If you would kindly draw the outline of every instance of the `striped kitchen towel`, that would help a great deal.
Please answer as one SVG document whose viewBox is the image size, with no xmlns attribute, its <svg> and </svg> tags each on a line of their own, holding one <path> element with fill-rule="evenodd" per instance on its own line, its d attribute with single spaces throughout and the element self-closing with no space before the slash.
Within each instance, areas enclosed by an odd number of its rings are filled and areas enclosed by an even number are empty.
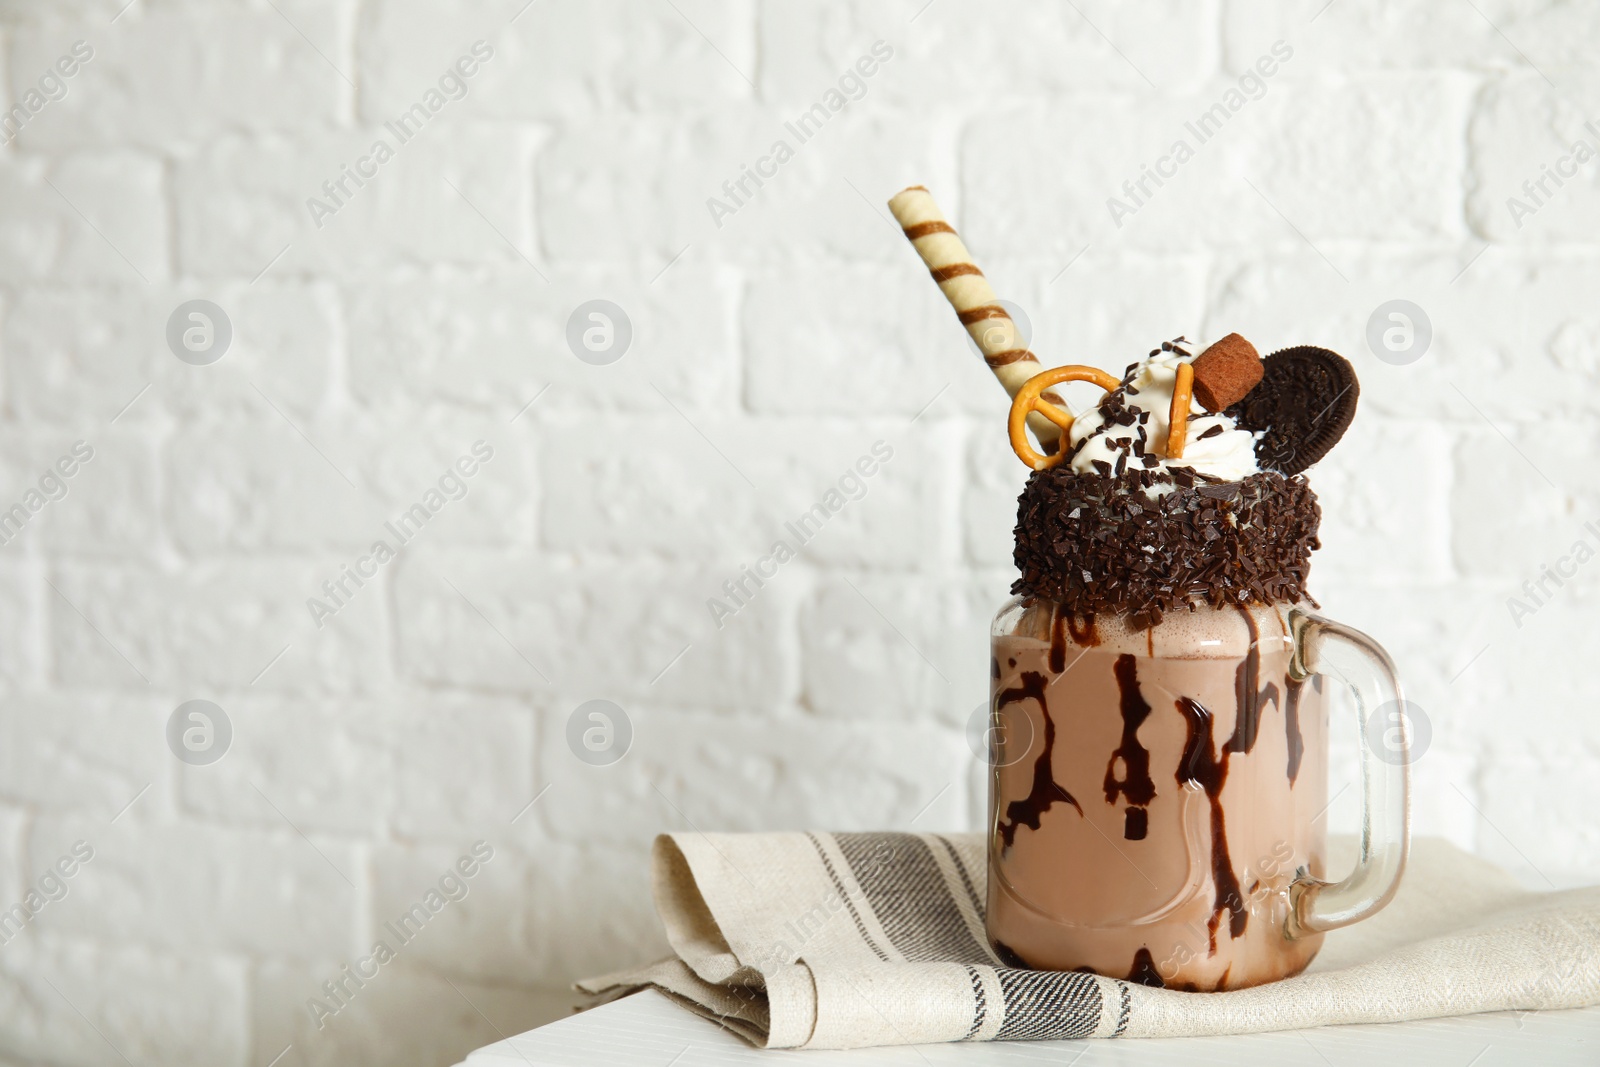
<svg viewBox="0 0 1600 1067">
<path fill-rule="evenodd" d="M 649 986 L 765 1048 L 847 1048 L 932 1042 L 1214 1035 L 1427 1018 L 1491 1011 L 1569 1008 L 1600 1003 L 1600 888 L 1530 894 L 1500 869 L 1436 840 L 1417 840 L 1398 898 L 1378 916 L 1329 936 L 1313 967 L 1297 978 L 1237 992 L 1198 994 L 1155 989 L 1090 974 L 1009 969 L 991 952 L 983 930 L 985 870 L 981 836 L 973 834 L 772 833 L 728 835 L 678 834 L 658 838 L 652 854 L 656 904 L 676 958 L 580 982 L 579 990 L 609 999 Z M 1353 843 L 1333 840 L 1330 869 L 1354 864 Z"/>
</svg>

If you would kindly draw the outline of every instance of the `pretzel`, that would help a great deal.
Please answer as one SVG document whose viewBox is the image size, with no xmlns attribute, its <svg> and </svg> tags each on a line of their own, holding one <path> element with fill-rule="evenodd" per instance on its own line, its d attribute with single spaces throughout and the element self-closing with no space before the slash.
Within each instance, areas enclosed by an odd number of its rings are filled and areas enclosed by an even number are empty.
<svg viewBox="0 0 1600 1067">
<path fill-rule="evenodd" d="M 1193 364 L 1183 363 L 1177 367 L 1177 374 L 1169 417 L 1169 433 L 1167 445 L 1168 459 L 1181 459 L 1187 442 L 1188 424 L 1193 397 L 1195 374 Z"/>
<path fill-rule="evenodd" d="M 1067 433 L 1075 420 L 1073 415 L 1040 398 L 1045 389 L 1057 384 L 1074 381 L 1092 382 L 1108 392 L 1119 388 L 1121 383 L 1117 378 L 1096 368 L 1080 365 L 1068 365 L 1050 369 L 1029 378 L 1018 390 L 1011 406 L 1008 421 L 1008 435 L 1012 448 L 1023 462 L 1035 471 L 1053 468 L 1063 461 L 1067 452 Z M 1060 429 L 1060 444 L 1054 454 L 1046 456 L 1034 451 L 1025 436 L 1029 415 L 1035 411 Z"/>
</svg>

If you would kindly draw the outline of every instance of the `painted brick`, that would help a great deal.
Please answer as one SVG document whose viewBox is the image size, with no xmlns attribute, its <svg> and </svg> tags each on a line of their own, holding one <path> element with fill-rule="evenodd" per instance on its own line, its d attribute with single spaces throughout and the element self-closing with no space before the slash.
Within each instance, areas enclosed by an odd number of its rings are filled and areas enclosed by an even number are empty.
<svg viewBox="0 0 1600 1067">
<path fill-rule="evenodd" d="M 692 707 L 745 712 L 780 705 L 794 696 L 796 684 L 787 630 L 801 582 L 786 570 L 718 629 L 705 603 L 737 569 L 670 571 L 628 562 L 561 565 L 530 556 L 451 553 L 424 564 L 401 563 L 397 572 L 395 617 L 403 676 L 424 684 L 573 696 L 572 704 L 598 697 L 677 701 Z"/>
<path fill-rule="evenodd" d="M 284 410 L 303 418 L 326 402 L 332 381 L 336 327 L 332 297 L 325 287 L 283 285 L 265 279 L 254 286 L 240 283 L 176 288 L 166 286 L 28 290 L 5 321 L 3 338 L 11 360 L 14 403 L 26 417 L 76 423 L 89 411 L 121 425 L 149 424 L 163 409 L 188 421 L 253 412 L 264 408 L 263 394 Z M 198 298 L 211 300 L 224 310 L 233 331 L 231 344 L 218 363 L 199 367 L 180 361 L 166 345 L 167 321 L 181 303 Z"/>
<path fill-rule="evenodd" d="M 65 154 L 54 161 L 16 155 L 0 160 L 0 199 L 9 209 L 0 224 L 0 281 L 15 284 L 46 280 L 74 284 L 124 284 L 162 280 L 167 274 L 167 214 L 162 195 L 162 164 L 148 156 L 124 152 Z"/>
<path fill-rule="evenodd" d="M 488 831 L 509 818 L 532 791 L 532 712 L 509 702 L 453 697 L 377 705 L 347 700 L 308 703 L 241 698 L 223 702 L 233 727 L 234 744 L 225 758 L 212 766 L 185 768 L 180 780 L 184 806 L 196 816 L 269 829 L 281 828 L 285 817 L 299 827 L 353 835 L 399 834 L 430 839 Z"/>
<path fill-rule="evenodd" d="M 56 684 L 72 687 L 144 688 L 147 683 L 183 691 L 183 699 L 256 686 L 265 691 L 325 690 L 348 691 L 377 687 L 387 660 L 380 591 L 371 587 L 362 590 L 319 629 L 304 601 L 319 594 L 319 582 L 339 576 L 338 559 L 317 564 L 215 562 L 191 565 L 180 571 L 75 566 L 56 572 L 50 605 L 50 644 Z"/>
<path fill-rule="evenodd" d="M 4 965 L 0 965 L 0 1007 L 7 1019 L 6 1052 L 14 1061 L 107 1064 L 211 1063 L 224 1067 L 244 1067 L 248 1062 L 246 969 L 232 959 L 155 952 L 70 938 L 26 936 L 7 946 Z"/>
<path fill-rule="evenodd" d="M 739 364 L 730 317 L 732 278 L 680 264 L 664 275 L 621 276 L 611 271 L 569 272 L 545 284 L 524 270 L 400 282 L 386 281 L 352 286 L 347 293 L 352 392 L 364 402 L 404 411 L 443 399 L 478 408 L 495 408 L 502 427 L 538 396 L 517 424 L 530 425 L 548 412 L 606 409 L 649 410 L 663 406 L 656 388 L 691 406 L 733 403 Z M 600 298 L 621 306 L 633 335 L 627 351 L 614 363 L 598 366 L 583 362 L 569 346 L 566 329 L 582 304 Z M 585 328 L 594 321 L 578 316 Z"/>
<path fill-rule="evenodd" d="M 809 706 L 826 715 L 871 722 L 936 719 L 963 729 L 975 708 L 985 705 L 989 696 L 988 636 L 991 619 L 1008 597 L 1009 574 L 998 574 L 992 582 L 957 582 L 946 576 L 917 575 L 909 578 L 840 575 L 823 583 L 801 615 L 804 698 Z"/>
<path fill-rule="evenodd" d="M 1401 423 L 1358 414 L 1355 424 L 1340 445 L 1310 471 L 1309 480 L 1323 502 L 1322 549 L 1315 562 L 1324 582 L 1367 581 L 1377 576 L 1408 582 L 1448 579 L 1453 573 L 1449 551 L 1450 437 L 1443 428 L 1423 423 Z"/>
<path fill-rule="evenodd" d="M 1216 61 L 1211 5 L 1164 3 L 1133 9 L 1100 2 L 1081 4 L 1077 13 L 1049 19 L 968 0 L 931 5 L 906 15 L 864 1 L 833 6 L 826 12 L 809 12 L 770 0 L 762 7 L 763 92 L 777 104 L 791 107 L 816 101 L 880 39 L 894 52 L 868 84 L 893 102 L 921 108 L 948 107 L 1022 92 L 1047 94 L 1077 87 L 1112 85 L 1129 88 L 1171 90 L 1189 85 Z"/>
<path fill-rule="evenodd" d="M 0 563 L 0 677 L 11 687 L 28 687 L 43 682 L 45 658 L 45 643 L 42 638 L 44 611 L 44 596 L 48 589 L 42 579 L 40 570 L 29 561 L 10 557 Z"/>
<path fill-rule="evenodd" d="M 1322 12 L 1293 10 L 1259 0 L 1241 0 L 1227 4 L 1223 19 L 1227 68 L 1243 70 L 1276 39 L 1288 40 L 1297 51 L 1298 70 L 1324 70 L 1333 65 L 1343 69 L 1412 70 L 1416 69 L 1501 66 L 1517 62 L 1516 53 L 1487 19 L 1503 27 L 1509 4 L 1487 3 L 1480 5 L 1487 18 L 1468 8 L 1426 12 L 1376 0 L 1361 0 Z M 1309 14 L 1317 17 L 1308 26 Z"/>
<path fill-rule="evenodd" d="M 11 43 L 11 70 L 31 84 L 81 39 L 94 53 L 66 83 L 67 94 L 34 116 L 21 131 L 17 143 L 26 151 L 55 150 L 72 146 L 130 143 L 154 147 L 198 142 L 231 130 L 296 130 L 341 119 L 354 92 L 348 52 L 349 5 L 290 2 L 277 10 L 225 9 L 141 12 L 138 16 L 74 27 L 44 26 L 21 31 Z"/>
<path fill-rule="evenodd" d="M 757 69 L 752 7 L 732 0 L 698 0 L 660 9 L 643 9 L 614 0 L 571 7 L 486 6 L 474 3 L 427 3 L 416 0 L 385 0 L 364 12 L 358 56 L 371 88 L 363 93 L 363 119 L 382 122 L 412 106 L 479 39 L 494 52 L 466 82 L 467 92 L 460 105 L 474 115 L 508 119 L 561 119 L 621 108 L 666 109 L 749 96 L 753 89 L 745 79 Z"/>
<path fill-rule="evenodd" d="M 39 932 L 139 944 L 188 953 L 254 952 L 312 957 L 332 946 L 355 945 L 356 866 L 350 845 L 319 835 L 303 836 L 282 820 L 273 832 L 197 824 L 159 825 L 139 821 L 138 807 L 112 825 L 104 816 L 40 819 L 29 847 L 34 866 L 53 862 L 78 839 L 93 847 L 94 856 L 71 881 L 69 895 L 34 918 Z"/>
<path fill-rule="evenodd" d="M 163 742 L 163 730 L 172 708 L 154 697 L 112 699 L 27 693 L 10 697 L 0 715 L 0 729 L 6 738 L 1 758 L 7 793 L 43 810 L 84 812 L 112 819 L 137 797 L 142 810 L 154 804 L 163 791 L 171 757 Z"/>
<path fill-rule="evenodd" d="M 381 127 L 307 137 L 220 138 L 175 167 L 177 259 L 185 274 L 203 276 L 231 275 L 251 279 L 267 271 L 283 277 L 310 271 L 360 274 L 408 261 L 507 266 L 537 262 L 530 234 L 530 206 L 523 176 L 532 135 L 489 125 L 463 125 L 442 113 L 405 140 Z M 344 174 L 344 166 L 375 171 L 359 188 L 346 177 L 343 195 L 322 188 Z M 383 141 L 392 157 L 382 164 L 360 162 L 383 154 L 374 146 Z M 334 213 L 314 215 L 307 202 L 314 199 Z M 463 158 L 480 162 L 463 168 Z"/>
<path fill-rule="evenodd" d="M 180 545 L 195 552 L 264 548 L 306 549 L 337 545 L 348 558 L 382 540 L 391 550 L 452 543 L 525 543 L 531 538 L 532 518 L 527 495 L 529 473 L 514 432 L 495 419 L 447 418 L 423 438 L 411 425 L 344 419 L 297 423 L 267 406 L 256 421 L 180 434 L 168 439 L 165 468 L 174 497 L 174 529 Z"/>
<path fill-rule="evenodd" d="M 1571 571 L 1559 581 L 1546 581 L 1542 596 L 1548 598 L 1551 589 L 1568 581 L 1592 587 L 1600 580 L 1600 572 L 1579 565 L 1577 542 L 1588 541 L 1591 552 L 1600 551 L 1600 536 L 1588 529 L 1591 524 L 1600 531 L 1600 497 L 1578 449 L 1545 447 L 1552 434 L 1576 443 L 1590 439 L 1593 428 L 1576 422 L 1536 427 L 1501 422 L 1494 426 L 1480 425 L 1455 449 L 1455 484 L 1451 499 L 1454 555 L 1463 573 L 1496 581 L 1506 595 L 1530 596 L 1520 588 L 1524 582 L 1540 583 L 1546 566 Z M 1486 508 L 1486 498 L 1497 502 Z"/>
<path fill-rule="evenodd" d="M 267 1063 L 282 1053 L 281 1064 L 297 1067 L 333 1067 L 353 1063 L 451 1063 L 463 1060 L 469 1051 L 569 1013 L 570 995 L 518 987 L 490 986 L 445 977 L 409 963 L 404 955 L 379 969 L 377 977 L 353 991 L 347 1002 L 319 1028 L 308 1003 L 315 997 L 334 1007 L 320 987 L 341 974 L 349 959 L 321 958 L 315 963 L 266 961 L 252 971 L 251 1062 Z"/>
<path fill-rule="evenodd" d="M 964 784 L 973 758 L 958 730 L 933 724 L 872 721 L 830 722 L 773 713 L 737 719 L 673 713 L 631 703 L 625 707 L 634 731 L 630 750 L 617 762 L 600 768 L 578 761 L 566 745 L 567 716 L 558 713 L 544 717 L 540 758 L 541 778 L 551 789 L 533 810 L 551 835 L 569 841 L 604 840 L 642 847 L 657 833 L 715 826 L 725 831 L 828 827 L 836 830 L 965 828 Z"/>
<path fill-rule="evenodd" d="M 1497 758 L 1484 774 L 1483 799 L 1479 811 L 1473 813 L 1478 828 L 1477 847 L 1483 855 L 1518 875 L 1530 888 L 1549 889 L 1592 885 L 1600 872 L 1595 860 L 1595 826 L 1584 814 L 1596 801 L 1597 783 L 1591 768 L 1597 752 L 1592 742 L 1579 748 L 1562 736 L 1547 736 L 1526 756 Z"/>
<path fill-rule="evenodd" d="M 643 548 L 698 560 L 720 558 L 752 565 L 780 538 L 810 560 L 904 568 L 949 556 L 954 536 L 946 525 L 954 447 L 948 428 L 902 420 L 852 424 L 845 432 L 836 424 L 719 418 L 672 408 L 662 399 L 666 413 L 632 421 L 634 431 L 646 434 L 656 445 L 646 457 L 625 459 L 607 445 L 629 431 L 623 424 L 592 419 L 580 426 L 550 424 L 543 434 L 541 480 L 551 488 L 544 517 L 544 537 L 556 548 L 628 552 Z M 731 565 L 727 577 L 738 577 L 739 564 Z"/>
<path fill-rule="evenodd" d="M 7 516 L 0 525 L 9 546 L 38 545 L 50 551 L 133 559 L 151 553 L 159 543 L 161 520 L 151 444 L 146 436 L 134 430 L 94 425 L 75 431 L 51 430 L 9 434 L 4 446 L 6 494 L 0 506 Z"/>
</svg>

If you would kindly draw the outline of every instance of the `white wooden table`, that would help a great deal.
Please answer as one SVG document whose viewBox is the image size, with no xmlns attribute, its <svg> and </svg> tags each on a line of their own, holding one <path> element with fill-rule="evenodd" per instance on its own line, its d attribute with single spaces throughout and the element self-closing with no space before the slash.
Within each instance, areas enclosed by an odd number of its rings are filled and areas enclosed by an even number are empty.
<svg viewBox="0 0 1600 1067">
<path fill-rule="evenodd" d="M 1030 1063 L 1058 1067 L 1197 1067 L 1214 1064 L 1230 1067 L 1281 1067 L 1293 1063 L 1318 1067 L 1378 1067 L 1389 1063 L 1413 1067 L 1508 1067 L 1525 1064 L 1543 1067 L 1600 1067 L 1600 1009 L 1522 1014 L 1502 1013 L 1416 1023 L 1352 1026 L 1223 1038 L 930 1045 L 850 1051 L 760 1051 L 653 992 L 645 992 L 477 1050 L 460 1067 L 717 1067 L 787 1062 L 802 1067 L 858 1067 L 883 1064 L 910 1067 L 1024 1067 Z"/>
</svg>

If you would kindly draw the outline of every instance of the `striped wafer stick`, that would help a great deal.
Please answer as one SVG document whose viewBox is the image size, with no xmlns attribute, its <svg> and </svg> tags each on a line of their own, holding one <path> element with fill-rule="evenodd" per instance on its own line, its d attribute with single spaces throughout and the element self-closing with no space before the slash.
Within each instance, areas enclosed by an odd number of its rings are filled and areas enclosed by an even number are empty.
<svg viewBox="0 0 1600 1067">
<path fill-rule="evenodd" d="M 947 222 L 925 186 L 910 186 L 888 201 L 889 208 L 983 355 L 984 359 L 1013 399 L 1024 383 L 1044 369 L 1034 354 L 1027 349 L 1014 322 L 951 225 Z M 1028 425 L 1042 445 L 1053 448 L 1059 437 L 1059 427 L 1035 411 L 1028 416 Z M 1066 405 L 1054 391 L 1046 391 L 1042 398 L 1062 408 Z"/>
</svg>

